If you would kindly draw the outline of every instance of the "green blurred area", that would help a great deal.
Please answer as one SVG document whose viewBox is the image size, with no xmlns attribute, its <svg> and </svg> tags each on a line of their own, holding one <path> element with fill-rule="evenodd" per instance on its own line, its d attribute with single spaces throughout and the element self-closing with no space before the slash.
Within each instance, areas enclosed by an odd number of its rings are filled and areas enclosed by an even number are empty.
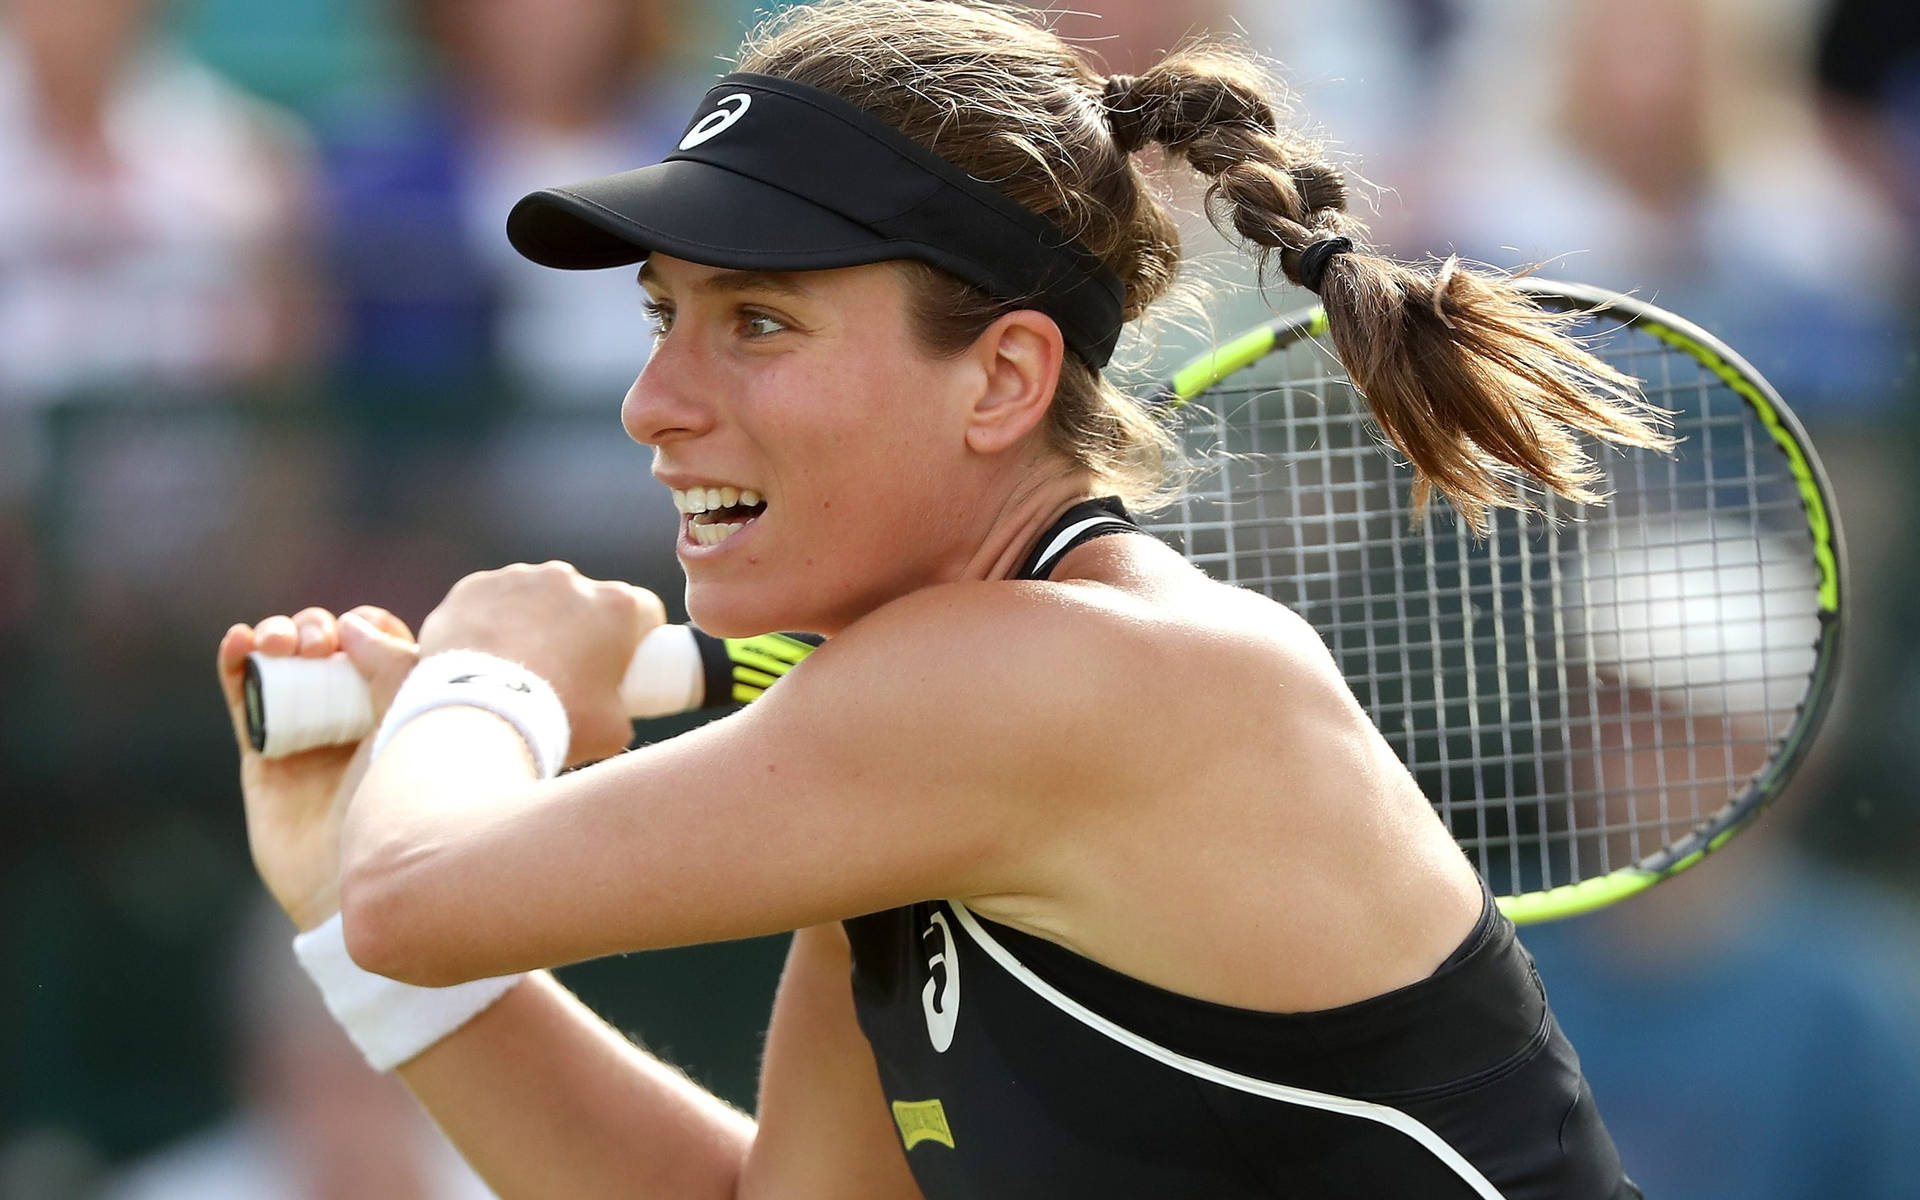
<svg viewBox="0 0 1920 1200">
<path fill-rule="evenodd" d="M 269 4 L 238 0 L 175 0 L 168 13 L 170 26 L 191 51 L 226 77 L 257 94 L 300 111 L 310 111 L 343 87 L 376 85 L 401 79 L 419 68 L 418 51 L 405 34 L 394 5 L 387 0 L 277 0 Z"/>
<path fill-rule="evenodd" d="M 413 78 L 428 62 L 409 26 L 403 0 L 172 0 L 165 11 L 169 32 L 202 61 L 247 90 L 303 114 L 315 113 L 345 91 L 372 91 Z M 786 7 L 778 0 L 716 0 L 710 4 L 676 0 L 676 23 L 681 31 L 680 57 L 704 68 L 719 54 L 730 51 L 739 33 L 757 15 Z"/>
</svg>

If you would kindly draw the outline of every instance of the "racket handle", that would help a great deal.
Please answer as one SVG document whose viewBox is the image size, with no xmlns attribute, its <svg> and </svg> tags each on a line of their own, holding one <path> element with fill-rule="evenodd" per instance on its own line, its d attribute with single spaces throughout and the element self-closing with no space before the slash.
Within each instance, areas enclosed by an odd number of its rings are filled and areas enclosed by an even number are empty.
<svg viewBox="0 0 1920 1200">
<path fill-rule="evenodd" d="M 628 714 L 635 719 L 647 719 L 750 701 L 820 644 L 822 638 L 800 634 L 771 634 L 745 639 L 718 639 L 688 625 L 658 627 L 642 640 L 621 681 L 620 696 Z M 356 742 L 372 731 L 374 723 L 368 686 L 343 652 L 319 659 L 255 653 L 245 663 L 243 693 L 250 744 L 265 757 L 278 758 L 322 746 Z"/>
</svg>

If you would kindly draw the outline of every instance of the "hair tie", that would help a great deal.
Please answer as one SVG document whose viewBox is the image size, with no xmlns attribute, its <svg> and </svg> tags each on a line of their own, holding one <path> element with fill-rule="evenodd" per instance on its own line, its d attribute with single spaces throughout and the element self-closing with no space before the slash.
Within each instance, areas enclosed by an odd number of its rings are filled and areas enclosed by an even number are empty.
<svg viewBox="0 0 1920 1200">
<path fill-rule="evenodd" d="M 1148 106 L 1133 93 L 1139 81 L 1137 76 L 1115 74 L 1106 79 L 1101 95 L 1101 102 L 1108 127 L 1118 149 L 1129 154 L 1141 148 L 1149 142 L 1148 121 Z"/>
<path fill-rule="evenodd" d="M 1318 296 L 1327 265 L 1334 256 L 1352 251 L 1354 247 L 1352 240 L 1344 235 L 1314 241 L 1300 252 L 1297 268 L 1297 283 Z"/>
</svg>

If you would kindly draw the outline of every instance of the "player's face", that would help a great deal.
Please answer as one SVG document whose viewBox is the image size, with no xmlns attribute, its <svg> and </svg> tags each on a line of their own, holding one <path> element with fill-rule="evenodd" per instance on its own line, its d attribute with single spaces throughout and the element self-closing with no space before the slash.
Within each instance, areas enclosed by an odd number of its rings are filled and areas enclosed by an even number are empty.
<svg viewBox="0 0 1920 1200">
<path fill-rule="evenodd" d="M 676 550 L 686 572 L 689 615 L 708 631 L 728 636 L 796 628 L 830 633 L 892 598 L 956 575 L 977 543 L 977 514 L 988 507 L 987 477 L 966 450 L 964 417 L 981 379 L 967 359 L 928 356 L 911 334 L 904 278 L 886 265 L 768 275 L 721 270 L 654 254 L 641 274 L 661 335 L 653 355 L 625 399 L 622 421 L 633 438 L 655 447 L 654 474 L 673 489 L 682 516 Z"/>
</svg>

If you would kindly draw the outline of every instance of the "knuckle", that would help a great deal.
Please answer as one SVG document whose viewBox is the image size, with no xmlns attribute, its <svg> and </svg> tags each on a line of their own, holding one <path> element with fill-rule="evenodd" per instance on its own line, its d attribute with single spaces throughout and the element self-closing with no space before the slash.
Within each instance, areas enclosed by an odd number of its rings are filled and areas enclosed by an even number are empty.
<svg viewBox="0 0 1920 1200">
<path fill-rule="evenodd" d="M 636 603 L 636 597 L 630 588 L 619 584 L 600 584 L 595 587 L 593 599 L 597 609 L 606 614 L 624 618 L 638 615 L 643 617 L 648 610 L 644 602 Z"/>
</svg>

